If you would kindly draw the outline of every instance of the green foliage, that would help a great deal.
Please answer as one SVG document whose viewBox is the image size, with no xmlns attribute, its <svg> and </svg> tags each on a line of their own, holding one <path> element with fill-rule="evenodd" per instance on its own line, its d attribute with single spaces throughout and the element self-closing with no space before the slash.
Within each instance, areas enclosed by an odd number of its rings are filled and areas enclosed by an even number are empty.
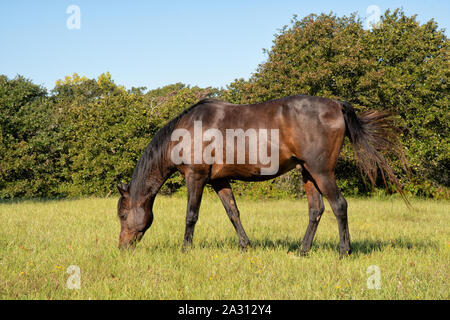
<svg viewBox="0 0 450 320">
<path fill-rule="evenodd" d="M 0 198 L 55 196 L 50 190 L 57 182 L 53 170 L 54 165 L 58 157 L 58 148 L 54 140 L 54 112 L 47 98 L 46 90 L 39 86 L 33 84 L 28 80 L 20 76 L 10 81 L 4 76 L 0 76 Z"/>
<path fill-rule="evenodd" d="M 150 119 L 150 111 L 142 102 L 142 97 L 131 94 L 124 89 L 115 85 L 108 74 L 102 74 L 97 81 L 89 80 L 67 83 L 56 87 L 55 91 L 59 93 L 55 103 L 60 113 L 58 120 L 59 127 L 58 136 L 63 151 L 59 163 L 63 180 L 59 188 L 59 193 L 70 196 L 90 194 L 104 195 L 108 193 L 118 181 L 130 175 L 136 161 L 148 142 L 153 128 Z"/>
<path fill-rule="evenodd" d="M 228 85 L 226 89 L 200 88 L 178 83 L 151 90 L 141 87 L 128 90 L 114 82 L 108 72 L 94 80 L 75 74 L 57 82 L 51 93 L 21 76 L 11 79 L 0 75 L 0 198 L 31 197 L 70 197 L 95 194 L 103 196 L 115 191 L 115 185 L 120 181 L 129 181 L 136 162 L 154 135 L 165 123 L 203 97 L 213 96 L 235 103 L 253 103 L 295 94 L 317 95 L 351 102 L 359 112 L 371 109 L 385 110 L 398 114 L 398 125 L 411 171 L 411 178 L 407 177 L 399 161 L 395 159 L 395 170 L 410 195 L 448 199 L 450 162 L 448 81 L 449 75 L 449 40 L 433 20 L 421 25 L 416 20 L 415 16 L 408 17 L 400 10 L 386 11 L 377 29 L 365 30 L 357 16 L 339 17 L 332 14 L 311 15 L 299 20 L 294 16 L 289 26 L 284 26 L 275 37 L 272 48 L 266 51 L 267 59 L 248 80 L 238 79 Z M 234 182 L 235 194 L 252 198 L 302 197 L 303 193 L 300 173 L 295 170 L 272 181 L 258 183 Z M 369 194 L 372 190 L 357 173 L 352 147 L 347 140 L 342 149 L 336 172 L 340 188 L 348 195 Z M 176 174 L 164 186 L 162 193 L 183 192 L 183 178 Z M 377 187 L 383 188 L 381 178 Z"/>
</svg>

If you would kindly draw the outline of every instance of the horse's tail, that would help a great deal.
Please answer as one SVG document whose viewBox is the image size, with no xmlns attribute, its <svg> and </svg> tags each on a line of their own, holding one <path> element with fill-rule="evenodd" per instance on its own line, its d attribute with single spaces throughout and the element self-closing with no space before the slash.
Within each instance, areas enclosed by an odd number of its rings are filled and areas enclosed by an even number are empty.
<svg viewBox="0 0 450 320">
<path fill-rule="evenodd" d="M 385 185 L 387 185 L 386 178 L 393 184 L 408 206 L 410 206 L 399 181 L 394 173 L 389 160 L 382 154 L 387 153 L 392 154 L 399 158 L 406 169 L 406 160 L 401 142 L 398 138 L 397 131 L 392 114 L 387 112 L 379 111 L 367 111 L 362 113 L 357 116 L 351 104 L 346 102 L 340 102 L 346 125 L 346 134 L 353 144 L 356 157 L 357 164 L 360 170 L 361 174 L 365 173 L 368 177 L 373 187 L 375 185 L 378 168 L 379 168 Z"/>
</svg>

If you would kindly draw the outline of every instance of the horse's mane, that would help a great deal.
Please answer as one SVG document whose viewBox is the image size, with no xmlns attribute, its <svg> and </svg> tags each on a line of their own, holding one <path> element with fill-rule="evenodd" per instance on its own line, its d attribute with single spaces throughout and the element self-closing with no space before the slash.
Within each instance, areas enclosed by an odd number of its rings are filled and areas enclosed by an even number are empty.
<svg viewBox="0 0 450 320">
<path fill-rule="evenodd" d="M 204 99 L 193 105 L 182 112 L 166 124 L 159 130 L 157 132 L 149 144 L 140 158 L 133 172 L 130 184 L 130 188 L 133 193 L 138 190 L 140 190 L 145 187 L 146 178 L 149 170 L 155 165 L 162 174 L 163 167 L 160 165 L 166 161 L 167 154 L 166 150 L 170 141 L 170 137 L 176 126 L 183 117 L 184 116 L 198 106 L 206 103 L 218 101 L 213 99 Z"/>
</svg>

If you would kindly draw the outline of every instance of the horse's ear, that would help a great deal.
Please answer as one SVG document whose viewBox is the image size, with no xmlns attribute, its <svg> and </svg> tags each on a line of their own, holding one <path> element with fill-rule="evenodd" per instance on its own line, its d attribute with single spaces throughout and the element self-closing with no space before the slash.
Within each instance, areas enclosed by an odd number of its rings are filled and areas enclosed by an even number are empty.
<svg viewBox="0 0 450 320">
<path fill-rule="evenodd" d="M 121 183 L 121 184 L 117 186 L 117 188 L 119 192 L 122 196 L 127 197 L 129 193 L 128 191 L 129 187 L 129 186 L 124 183 Z"/>
</svg>

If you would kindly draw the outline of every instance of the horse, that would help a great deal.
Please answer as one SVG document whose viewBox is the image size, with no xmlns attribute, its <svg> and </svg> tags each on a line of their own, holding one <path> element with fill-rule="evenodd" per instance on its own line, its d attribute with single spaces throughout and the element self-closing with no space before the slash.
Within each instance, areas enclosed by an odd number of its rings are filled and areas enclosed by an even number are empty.
<svg viewBox="0 0 450 320">
<path fill-rule="evenodd" d="M 250 242 L 241 222 L 240 215 L 229 180 L 260 181 L 275 178 L 295 168 L 301 169 L 308 204 L 309 220 L 306 232 L 298 250 L 299 255 L 305 255 L 310 251 L 315 233 L 324 211 L 323 196 L 327 199 L 337 220 L 340 240 L 339 250 L 340 256 L 350 255 L 351 249 L 347 213 L 347 202 L 336 184 L 335 167 L 346 135 L 352 143 L 360 172 L 368 177 L 373 187 L 379 169 L 386 184 L 386 177 L 404 197 L 404 193 L 384 152 L 393 152 L 403 159 L 402 147 L 395 129 L 393 114 L 382 111 L 368 111 L 357 114 L 350 103 L 326 98 L 304 95 L 297 95 L 255 104 L 234 104 L 211 98 L 203 99 L 174 118 L 158 131 L 145 150 L 136 165 L 129 184 L 122 183 L 117 187 L 119 192 L 118 213 L 121 227 L 119 239 L 119 248 L 133 248 L 153 223 L 153 206 L 156 195 L 167 179 L 177 171 L 184 176 L 187 188 L 187 205 L 184 241 L 182 247 L 184 251 L 192 246 L 194 230 L 197 221 L 204 186 L 210 184 L 221 201 L 229 218 L 237 233 L 241 249 L 245 251 Z M 271 170 L 268 165 L 267 158 L 269 148 L 272 162 L 277 162 Z M 267 159 L 257 159 L 260 154 L 265 154 Z M 227 142 L 218 141 L 226 135 Z M 229 140 L 230 132 L 235 133 Z"/>
</svg>

